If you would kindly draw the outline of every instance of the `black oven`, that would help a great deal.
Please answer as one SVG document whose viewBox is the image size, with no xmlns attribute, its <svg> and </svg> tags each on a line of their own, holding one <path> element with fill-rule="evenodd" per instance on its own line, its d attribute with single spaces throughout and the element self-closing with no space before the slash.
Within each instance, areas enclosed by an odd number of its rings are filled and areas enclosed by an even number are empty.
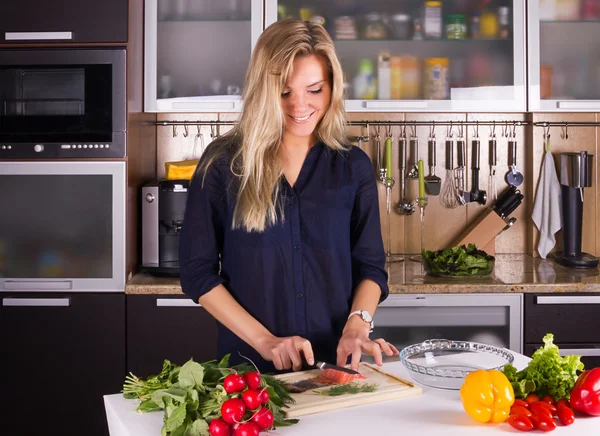
<svg viewBox="0 0 600 436">
<path fill-rule="evenodd" d="M 126 156 L 126 58 L 125 49 L 55 48 L 31 49 L 0 49 L 0 159 L 47 158 L 120 158 Z"/>
</svg>

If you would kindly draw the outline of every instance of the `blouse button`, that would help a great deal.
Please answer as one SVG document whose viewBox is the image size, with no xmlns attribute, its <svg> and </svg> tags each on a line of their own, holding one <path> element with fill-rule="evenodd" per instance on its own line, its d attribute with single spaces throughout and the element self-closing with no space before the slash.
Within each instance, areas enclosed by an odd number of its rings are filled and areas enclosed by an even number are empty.
<svg viewBox="0 0 600 436">
<path fill-rule="evenodd" d="M 300 245 L 299 244 L 295 244 L 294 247 L 295 250 L 299 250 L 300 249 Z"/>
</svg>

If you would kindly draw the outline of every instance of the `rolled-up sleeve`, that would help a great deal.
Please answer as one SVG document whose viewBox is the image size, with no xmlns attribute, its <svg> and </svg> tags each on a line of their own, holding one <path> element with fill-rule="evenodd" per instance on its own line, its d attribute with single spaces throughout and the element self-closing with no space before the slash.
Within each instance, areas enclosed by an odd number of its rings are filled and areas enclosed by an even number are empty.
<svg viewBox="0 0 600 436">
<path fill-rule="evenodd" d="M 180 280 L 183 292 L 197 303 L 200 297 L 225 281 L 220 274 L 220 256 L 223 244 L 224 227 L 226 222 L 227 216 L 226 182 L 223 167 L 228 167 L 215 161 L 209 168 L 204 178 L 204 172 L 197 172 L 190 185 L 182 229 L 180 234 L 179 247 Z"/>
<path fill-rule="evenodd" d="M 367 155 L 360 149 L 355 151 L 359 156 L 353 163 L 353 175 L 358 182 L 358 187 L 354 202 L 351 223 L 351 248 L 353 285 L 354 289 L 363 280 L 370 279 L 379 285 L 381 290 L 380 302 L 387 298 L 389 291 L 387 283 L 387 273 L 385 269 L 385 254 L 382 240 L 377 187 L 372 165 Z"/>
</svg>

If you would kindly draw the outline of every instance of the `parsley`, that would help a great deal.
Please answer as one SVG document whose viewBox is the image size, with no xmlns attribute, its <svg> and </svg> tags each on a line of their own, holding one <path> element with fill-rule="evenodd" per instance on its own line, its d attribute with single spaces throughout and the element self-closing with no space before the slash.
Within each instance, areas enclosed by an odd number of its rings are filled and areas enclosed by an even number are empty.
<svg viewBox="0 0 600 436">
<path fill-rule="evenodd" d="M 360 384 L 353 382 L 335 386 L 323 391 L 312 391 L 320 395 L 327 396 L 338 396 L 348 394 L 354 394 L 366 392 L 373 392 L 377 389 L 377 384 Z"/>
</svg>

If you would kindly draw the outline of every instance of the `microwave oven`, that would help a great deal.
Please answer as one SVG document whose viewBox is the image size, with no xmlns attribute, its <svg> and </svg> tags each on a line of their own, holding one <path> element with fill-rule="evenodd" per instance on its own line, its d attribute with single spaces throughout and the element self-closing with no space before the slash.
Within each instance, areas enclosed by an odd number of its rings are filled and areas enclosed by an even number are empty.
<svg viewBox="0 0 600 436">
<path fill-rule="evenodd" d="M 31 48 L 0 48 L 0 160 L 23 159 L 83 158 L 121 158 L 126 156 L 126 54 L 124 48 L 95 49 L 85 48 Z"/>
<path fill-rule="evenodd" d="M 0 162 L 0 202 L 2 209 L 0 216 L 0 292 L 124 292 L 126 277 L 126 161 L 48 161 L 40 162 L 35 161 Z"/>
</svg>

